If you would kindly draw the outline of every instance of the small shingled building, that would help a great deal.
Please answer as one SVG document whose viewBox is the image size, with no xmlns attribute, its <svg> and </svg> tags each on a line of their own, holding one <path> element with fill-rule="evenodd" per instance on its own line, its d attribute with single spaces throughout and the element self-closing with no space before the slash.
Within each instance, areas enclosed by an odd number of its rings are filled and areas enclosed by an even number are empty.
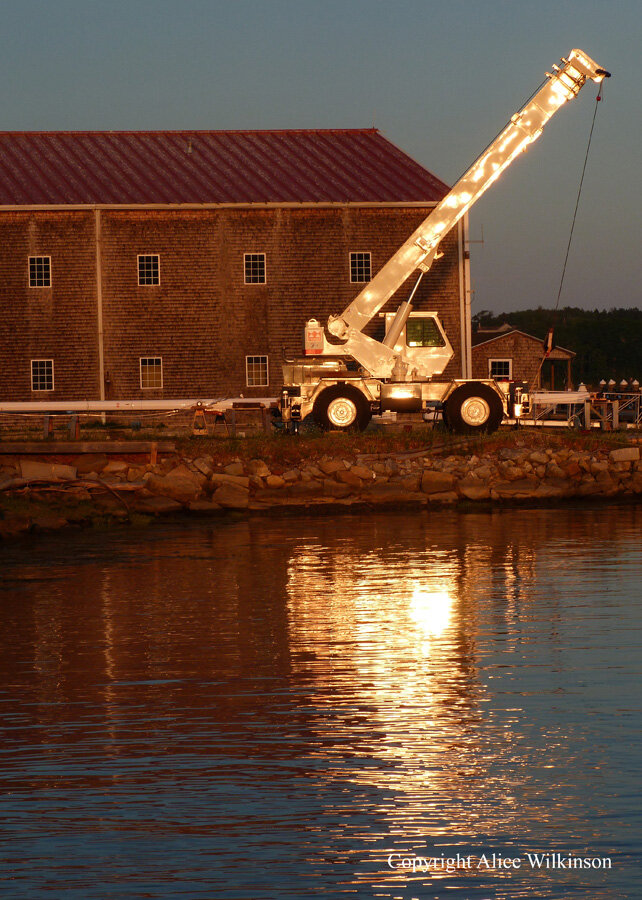
<svg viewBox="0 0 642 900">
<path fill-rule="evenodd" d="M 507 322 L 497 328 L 480 328 L 472 334 L 472 377 L 477 379 L 494 378 L 500 381 L 511 380 L 527 382 L 533 388 L 545 387 L 551 390 L 572 389 L 571 363 L 576 354 L 572 351 L 556 346 L 546 355 L 545 341 L 512 327 Z"/>
<path fill-rule="evenodd" d="M 447 193 L 447 186 L 372 128 L 351 130 L 0 133 L 0 399 L 13 401 L 260 396 L 279 394 L 283 356 L 301 354 L 304 322 L 312 316 L 322 320 L 341 311 Z M 464 220 L 442 240 L 444 254 L 424 280 L 414 302 L 418 309 L 438 310 L 456 354 L 444 376 L 470 376 L 469 282 Z M 406 285 L 385 309 L 393 308 L 407 294 Z"/>
</svg>

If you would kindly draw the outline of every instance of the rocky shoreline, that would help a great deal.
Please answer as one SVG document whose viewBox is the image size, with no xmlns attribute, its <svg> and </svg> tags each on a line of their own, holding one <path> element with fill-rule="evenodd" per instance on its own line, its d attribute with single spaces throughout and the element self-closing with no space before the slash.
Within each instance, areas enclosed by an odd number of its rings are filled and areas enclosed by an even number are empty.
<svg viewBox="0 0 642 900">
<path fill-rule="evenodd" d="M 642 496 L 642 463 L 639 446 L 585 450 L 516 446 L 483 453 L 441 456 L 424 451 L 386 456 L 360 455 L 351 458 L 326 455 L 289 468 L 259 458 L 218 463 L 209 455 L 172 454 L 155 464 L 96 454 L 81 454 L 64 463 L 35 458 L 5 458 L 0 468 L 0 537 L 122 521 L 137 521 L 171 514 L 224 515 L 232 511 L 256 511 L 303 507 L 419 504 L 433 506 L 481 504 L 500 505 L 580 498 L 632 498 Z"/>
</svg>

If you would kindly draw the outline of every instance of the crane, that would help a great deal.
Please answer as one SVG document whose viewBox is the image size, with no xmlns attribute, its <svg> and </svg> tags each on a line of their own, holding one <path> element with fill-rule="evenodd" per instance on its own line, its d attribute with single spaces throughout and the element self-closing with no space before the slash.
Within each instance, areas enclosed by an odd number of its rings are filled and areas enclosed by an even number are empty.
<svg viewBox="0 0 642 900">
<path fill-rule="evenodd" d="M 588 79 L 598 83 L 611 75 L 584 52 L 575 48 L 546 74 L 545 82 L 516 114 L 418 227 L 341 314 L 328 317 L 327 328 L 331 342 L 316 318 L 306 323 L 306 357 L 283 365 L 284 383 L 280 404 L 283 420 L 297 423 L 311 413 L 321 428 L 365 428 L 374 411 L 423 412 L 431 405 L 440 404 L 446 421 L 455 431 L 496 430 L 505 415 L 520 413 L 528 399 L 525 386 L 507 394 L 494 380 L 455 379 L 443 382 L 435 381 L 455 354 L 436 313 L 413 313 L 412 299 L 421 279 L 442 254 L 438 247 L 445 236 L 513 162 L 541 134 L 549 119 L 565 104 L 575 98 Z M 419 276 L 409 299 L 402 302 L 395 313 L 385 313 L 386 331 L 382 341 L 370 336 L 363 330 L 405 282 L 416 271 Z"/>
</svg>

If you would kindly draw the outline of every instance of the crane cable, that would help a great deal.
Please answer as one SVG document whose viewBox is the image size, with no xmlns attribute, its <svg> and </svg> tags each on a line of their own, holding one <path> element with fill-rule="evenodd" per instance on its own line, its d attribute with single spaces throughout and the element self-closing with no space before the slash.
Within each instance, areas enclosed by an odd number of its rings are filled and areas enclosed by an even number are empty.
<svg viewBox="0 0 642 900">
<path fill-rule="evenodd" d="M 579 186 L 577 198 L 572 221 L 568 243 L 566 251 L 556 303 L 555 308 L 555 312 L 557 312 L 561 296 L 574 230 L 583 184 L 593 133 L 598 105 L 602 98 L 603 81 L 600 83 L 595 105 L 591 127 Z"/>
<path fill-rule="evenodd" d="M 544 340 L 544 352 L 535 377 L 535 383 L 539 384 L 541 372 L 544 362 L 549 356 L 554 346 L 553 337 L 564 280 L 580 201 L 582 190 L 592 139 L 598 106 L 602 99 L 603 83 L 601 80 L 597 95 L 582 171 L 566 252 L 556 302 L 553 313 L 553 322 Z"/>
</svg>

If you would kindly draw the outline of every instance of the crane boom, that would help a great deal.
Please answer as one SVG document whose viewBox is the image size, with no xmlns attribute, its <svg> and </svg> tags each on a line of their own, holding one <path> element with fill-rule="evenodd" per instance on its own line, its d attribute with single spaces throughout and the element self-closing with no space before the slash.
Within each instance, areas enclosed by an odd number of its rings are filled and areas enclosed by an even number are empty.
<svg viewBox="0 0 642 900">
<path fill-rule="evenodd" d="M 352 355 L 371 372 L 389 369 L 399 355 L 391 348 L 377 342 L 363 334 L 363 328 L 416 269 L 427 271 L 437 257 L 440 241 L 523 150 L 539 136 L 547 122 L 562 105 L 576 96 L 588 78 L 598 83 L 610 75 L 582 51 L 574 48 L 560 66 L 554 66 L 546 81 L 472 165 L 423 222 L 349 305 L 340 316 L 330 317 L 328 327 L 330 333 L 345 342 L 339 352 Z M 337 346 L 326 344 L 326 352 L 337 352 Z M 409 306 L 401 315 L 407 317 L 410 311 Z"/>
</svg>

